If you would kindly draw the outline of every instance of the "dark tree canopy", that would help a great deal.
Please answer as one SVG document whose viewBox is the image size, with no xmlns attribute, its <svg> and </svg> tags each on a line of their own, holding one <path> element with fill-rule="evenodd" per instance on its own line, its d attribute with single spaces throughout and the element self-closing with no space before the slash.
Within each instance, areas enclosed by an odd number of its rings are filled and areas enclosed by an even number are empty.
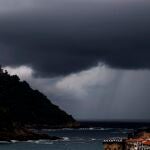
<svg viewBox="0 0 150 150">
<path fill-rule="evenodd" d="M 36 125 L 43 126 L 55 127 L 55 126 L 59 127 L 71 126 L 76 123 L 72 116 L 69 115 L 57 106 L 51 103 L 49 99 L 47 97 L 37 90 L 33 90 L 30 86 L 26 81 L 20 81 L 20 78 L 16 75 L 9 75 L 7 71 L 3 71 L 2 67 L 0 65 L 0 126 L 1 128 L 5 127 L 14 126 L 17 124 L 25 126 L 26 125 L 31 126 L 31 127 Z"/>
</svg>

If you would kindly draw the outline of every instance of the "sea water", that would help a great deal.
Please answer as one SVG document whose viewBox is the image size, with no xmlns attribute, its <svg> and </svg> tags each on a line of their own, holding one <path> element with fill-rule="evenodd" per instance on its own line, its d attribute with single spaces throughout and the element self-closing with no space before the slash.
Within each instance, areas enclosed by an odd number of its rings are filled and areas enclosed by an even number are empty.
<svg viewBox="0 0 150 150">
<path fill-rule="evenodd" d="M 0 143 L 0 150 L 102 150 L 103 148 L 102 141 L 107 138 L 112 137 L 127 137 L 127 134 L 132 131 L 128 129 L 114 129 L 92 128 L 86 129 L 82 128 L 84 129 L 71 129 L 51 130 L 42 130 L 42 132 L 47 133 L 52 136 L 56 136 L 63 137 L 63 140 L 54 141 L 44 140 L 33 141 L 31 140 L 24 142 L 19 142 L 14 140 L 10 143 Z"/>
</svg>

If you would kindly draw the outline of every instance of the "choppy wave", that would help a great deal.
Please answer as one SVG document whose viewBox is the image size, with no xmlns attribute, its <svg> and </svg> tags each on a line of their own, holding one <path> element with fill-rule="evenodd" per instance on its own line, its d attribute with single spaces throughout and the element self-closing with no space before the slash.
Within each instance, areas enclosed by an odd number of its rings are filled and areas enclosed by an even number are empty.
<svg viewBox="0 0 150 150">
<path fill-rule="evenodd" d="M 63 141 L 70 141 L 70 138 L 68 137 L 63 137 Z"/>
<path fill-rule="evenodd" d="M 36 144 L 53 144 L 53 142 L 49 140 L 29 140 L 25 142 Z"/>
<path fill-rule="evenodd" d="M 81 130 L 91 131 L 95 130 L 100 131 L 105 131 L 112 130 L 112 128 L 97 128 L 91 127 L 89 128 L 78 128 L 76 129 L 70 128 L 56 129 L 43 129 L 41 130 L 45 132 L 49 132 L 62 131 L 77 131 L 75 130 L 79 131 L 77 130 L 81 131 L 79 130 L 83 131 Z"/>
<path fill-rule="evenodd" d="M 18 143 L 20 141 L 16 140 L 11 140 L 11 143 Z"/>
</svg>

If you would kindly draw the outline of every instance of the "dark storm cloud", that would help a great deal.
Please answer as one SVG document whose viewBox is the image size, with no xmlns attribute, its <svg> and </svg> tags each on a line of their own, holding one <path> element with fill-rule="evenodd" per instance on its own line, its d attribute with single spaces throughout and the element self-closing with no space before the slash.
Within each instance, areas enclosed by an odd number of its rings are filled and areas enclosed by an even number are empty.
<svg viewBox="0 0 150 150">
<path fill-rule="evenodd" d="M 42 4 L 40 0 L 35 1 L 33 0 L 21 5 L 21 6 L 16 3 L 13 5 L 5 5 L 4 10 L 0 14 L 0 62 L 4 65 L 30 65 L 38 72 L 42 75 L 61 75 L 79 71 L 95 65 L 99 62 L 103 62 L 110 66 L 115 68 L 136 69 L 150 68 L 150 22 L 150 2 L 146 1 L 130 1 L 122 2 L 115 0 L 109 1 L 97 1 L 91 2 L 87 0 L 79 2 L 63 0 L 64 1 L 42 1 Z M 2 3 L 0 8 L 1 10 L 4 2 L 0 1 Z"/>
</svg>

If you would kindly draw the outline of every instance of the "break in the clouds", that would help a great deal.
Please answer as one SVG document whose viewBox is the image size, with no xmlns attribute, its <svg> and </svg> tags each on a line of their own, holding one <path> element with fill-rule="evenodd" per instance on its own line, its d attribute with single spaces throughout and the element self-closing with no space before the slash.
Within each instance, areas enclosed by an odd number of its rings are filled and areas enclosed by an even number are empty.
<svg viewBox="0 0 150 150">
<path fill-rule="evenodd" d="M 19 74 L 20 77 L 30 82 L 32 86 L 44 92 L 54 102 L 71 114 L 76 118 L 83 119 L 150 119 L 149 114 L 149 101 L 150 95 L 148 90 L 150 87 L 150 41 L 149 43 L 150 35 L 150 2 L 146 0 L 58 0 L 0 0 L 0 64 L 6 67 L 11 74 Z"/>
<path fill-rule="evenodd" d="M 0 60 L 3 65 L 15 66 L 26 65 L 32 66 L 36 71 L 38 75 L 43 75 L 47 76 L 52 75 L 60 75 L 72 73 L 80 71 L 96 65 L 99 62 L 105 63 L 111 67 L 116 68 L 135 69 L 150 68 L 150 41 L 149 43 L 150 35 L 150 8 L 150 2 L 145 0 L 129 0 L 125 1 L 113 0 L 93 0 L 95 1 L 85 0 L 78 1 L 72 0 L 50 0 L 52 1 L 44 0 L 0 0 Z"/>
<path fill-rule="evenodd" d="M 149 121 L 149 107 L 150 103 L 149 99 L 150 97 L 149 93 L 150 85 L 150 70 L 145 70 L 141 71 L 139 70 L 133 71 L 117 70 L 109 68 L 104 65 L 100 65 L 93 67 L 86 70 L 78 73 L 74 73 L 70 75 L 52 78 L 43 78 L 39 77 L 35 78 L 33 75 L 34 71 L 32 68 L 24 66 L 17 68 L 5 67 L 11 74 L 19 74 L 22 80 L 25 79 L 30 82 L 33 88 L 37 88 L 45 93 L 52 101 L 54 103 L 58 105 L 69 113 L 73 115 L 76 119 L 93 120 L 110 120 L 114 119 L 117 120 L 121 119 L 130 120 L 138 120 Z"/>
</svg>

